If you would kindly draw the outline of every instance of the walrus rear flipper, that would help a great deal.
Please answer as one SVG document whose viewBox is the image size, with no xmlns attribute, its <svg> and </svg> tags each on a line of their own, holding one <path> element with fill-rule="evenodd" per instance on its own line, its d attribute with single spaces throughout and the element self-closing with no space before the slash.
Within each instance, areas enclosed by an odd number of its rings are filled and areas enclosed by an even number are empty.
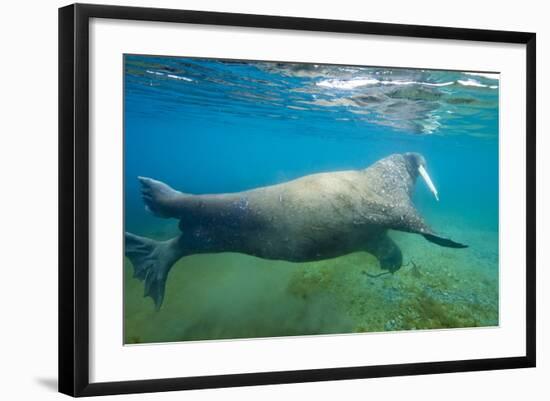
<svg viewBox="0 0 550 401">
<path fill-rule="evenodd" d="M 175 190 L 165 183 L 149 178 L 140 176 L 138 179 L 141 185 L 141 191 L 143 200 L 147 210 L 157 217 L 167 218 L 174 217 L 179 217 L 177 211 L 173 206 L 174 200 L 181 196 L 181 192 Z"/>
<path fill-rule="evenodd" d="M 162 304 L 164 297 L 167 275 L 172 266 L 182 255 L 178 251 L 177 238 L 162 242 L 142 237 L 126 232 L 125 235 L 125 253 L 132 263 L 134 267 L 134 277 L 144 282 L 144 296 L 150 296 L 154 301 L 157 312 Z"/>
<path fill-rule="evenodd" d="M 469 246 L 464 244 L 458 243 L 450 239 L 441 237 L 434 234 L 422 234 L 427 240 L 431 242 L 444 247 L 455 248 L 466 248 Z"/>
</svg>

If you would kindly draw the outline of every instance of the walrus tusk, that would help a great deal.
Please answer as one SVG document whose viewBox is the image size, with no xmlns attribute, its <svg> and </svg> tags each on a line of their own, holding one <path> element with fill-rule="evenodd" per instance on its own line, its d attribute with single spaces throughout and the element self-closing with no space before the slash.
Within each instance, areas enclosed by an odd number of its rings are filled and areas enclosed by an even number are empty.
<svg viewBox="0 0 550 401">
<path fill-rule="evenodd" d="M 438 192 L 429 175 L 423 165 L 418 166 L 418 170 L 423 179 L 430 190 L 433 194 L 436 200 L 439 201 Z"/>
</svg>

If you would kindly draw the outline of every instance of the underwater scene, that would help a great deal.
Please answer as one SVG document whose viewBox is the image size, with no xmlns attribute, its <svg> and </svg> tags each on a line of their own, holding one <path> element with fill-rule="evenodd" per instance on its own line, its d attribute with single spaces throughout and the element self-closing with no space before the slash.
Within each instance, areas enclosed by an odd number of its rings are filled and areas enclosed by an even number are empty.
<svg viewBox="0 0 550 401">
<path fill-rule="evenodd" d="M 153 56 L 124 55 L 124 203 L 125 225 L 124 292 L 124 344 L 460 328 L 497 326 L 499 322 L 499 73 L 419 69 Z"/>
</svg>

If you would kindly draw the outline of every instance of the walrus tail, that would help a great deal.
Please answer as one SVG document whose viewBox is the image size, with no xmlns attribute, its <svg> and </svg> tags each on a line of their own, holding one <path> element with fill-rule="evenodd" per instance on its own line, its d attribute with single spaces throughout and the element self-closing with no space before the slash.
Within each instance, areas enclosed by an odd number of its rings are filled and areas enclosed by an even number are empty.
<svg viewBox="0 0 550 401">
<path fill-rule="evenodd" d="M 178 237 L 167 241 L 158 241 L 151 239 L 142 237 L 126 232 L 125 235 L 125 255 L 129 258 L 133 265 L 134 269 L 134 277 L 144 282 L 144 297 L 148 296 L 152 298 L 154 302 L 156 311 L 160 309 L 164 298 L 167 276 L 174 263 L 182 256 L 178 244 Z"/>
</svg>

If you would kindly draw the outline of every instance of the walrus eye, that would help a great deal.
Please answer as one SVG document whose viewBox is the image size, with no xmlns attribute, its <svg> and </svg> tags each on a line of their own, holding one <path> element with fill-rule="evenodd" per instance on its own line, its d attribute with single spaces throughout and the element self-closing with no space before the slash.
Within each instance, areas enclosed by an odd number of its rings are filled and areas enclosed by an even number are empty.
<svg viewBox="0 0 550 401">
<path fill-rule="evenodd" d="M 438 192 L 429 175 L 423 165 L 419 165 L 418 170 L 419 173 L 430 190 L 433 194 L 436 200 L 439 201 L 438 194 Z"/>
</svg>

